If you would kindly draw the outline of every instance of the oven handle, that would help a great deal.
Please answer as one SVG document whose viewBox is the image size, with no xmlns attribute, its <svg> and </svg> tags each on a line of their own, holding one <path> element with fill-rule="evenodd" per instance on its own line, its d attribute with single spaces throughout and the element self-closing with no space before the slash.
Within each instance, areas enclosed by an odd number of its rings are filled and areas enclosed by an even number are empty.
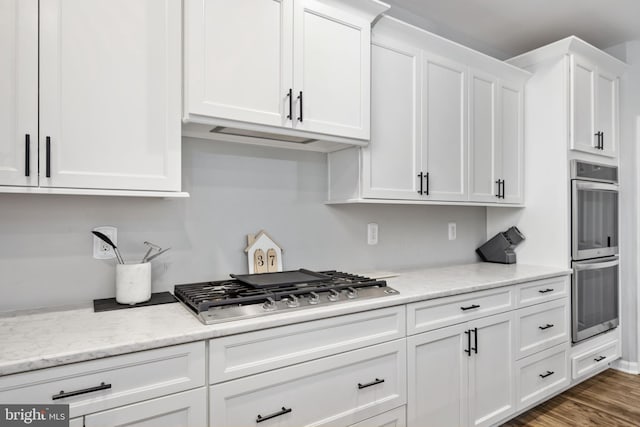
<svg viewBox="0 0 640 427">
<path fill-rule="evenodd" d="M 592 182 L 575 180 L 575 184 L 577 189 L 582 190 L 601 190 L 617 192 L 619 191 L 619 186 L 615 184 Z"/>
<path fill-rule="evenodd" d="M 590 263 L 586 264 L 581 264 L 575 263 L 574 268 L 576 271 L 595 270 L 612 267 L 619 265 L 619 259 L 616 260 L 605 262 Z"/>
</svg>

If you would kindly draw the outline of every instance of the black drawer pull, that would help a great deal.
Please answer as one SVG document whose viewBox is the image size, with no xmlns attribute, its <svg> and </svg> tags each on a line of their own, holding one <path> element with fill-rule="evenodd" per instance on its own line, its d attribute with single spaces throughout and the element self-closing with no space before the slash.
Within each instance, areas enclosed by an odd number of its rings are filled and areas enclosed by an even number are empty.
<svg viewBox="0 0 640 427">
<path fill-rule="evenodd" d="M 544 326 L 539 326 L 540 331 L 541 330 L 544 330 L 554 327 L 554 324 L 547 324 Z"/>
<path fill-rule="evenodd" d="M 468 330 L 464 332 L 467 336 L 467 349 L 464 350 L 464 352 L 468 354 L 469 357 L 471 357 L 471 350 L 472 352 L 471 345 L 471 330 Z"/>
<path fill-rule="evenodd" d="M 554 374 L 556 372 L 552 371 L 548 371 L 544 374 L 539 374 L 540 378 L 545 378 L 550 376 Z"/>
<path fill-rule="evenodd" d="M 286 408 L 283 406 L 281 410 L 277 412 L 264 416 L 258 415 L 256 419 L 256 423 L 258 423 L 280 416 L 292 412 L 292 408 Z"/>
<path fill-rule="evenodd" d="M 60 393 L 52 396 L 52 400 L 56 400 L 70 397 L 89 393 L 104 390 L 111 389 L 113 385 L 109 384 L 105 384 L 103 381 L 99 386 L 97 386 L 85 389 L 69 392 L 60 391 Z"/>
<path fill-rule="evenodd" d="M 361 389 L 369 387 L 382 383 L 386 382 L 385 381 L 384 379 L 379 379 L 377 377 L 374 381 L 369 383 L 365 384 L 358 383 L 358 389 Z"/>
<path fill-rule="evenodd" d="M 418 194 L 422 195 L 424 193 L 423 188 L 423 176 L 424 176 L 423 172 L 421 172 L 416 176 L 419 178 L 420 184 L 420 189 L 418 190 Z"/>
<path fill-rule="evenodd" d="M 601 356 L 596 358 L 595 357 L 594 361 L 599 362 L 607 358 L 605 357 L 607 356 Z"/>
<path fill-rule="evenodd" d="M 555 290 L 552 288 L 548 288 L 546 289 L 537 291 L 540 293 L 543 294 L 550 292 L 552 292 Z"/>
<path fill-rule="evenodd" d="M 474 304 L 473 305 L 465 307 L 460 307 L 461 310 L 465 311 L 473 309 L 480 308 L 480 305 Z"/>
</svg>

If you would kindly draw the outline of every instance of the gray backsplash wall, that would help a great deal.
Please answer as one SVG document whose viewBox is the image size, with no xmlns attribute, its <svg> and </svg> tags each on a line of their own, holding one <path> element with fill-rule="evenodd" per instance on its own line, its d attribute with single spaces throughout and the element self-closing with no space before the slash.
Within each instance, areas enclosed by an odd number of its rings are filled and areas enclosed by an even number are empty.
<svg viewBox="0 0 640 427">
<path fill-rule="evenodd" d="M 0 195 L 0 311 L 87 303 L 94 299 L 114 296 L 114 262 L 93 260 L 91 228 L 101 225 L 112 225 L 118 227 L 118 245 L 127 261 L 142 258 L 144 239 L 173 248 L 153 265 L 153 291 L 172 290 L 173 284 L 226 278 L 229 273 L 246 272 L 245 235 L 265 228 L 284 248 L 285 269 L 297 268 L 359 270 L 386 269 L 410 266 L 432 266 L 476 261 L 474 250 L 485 238 L 486 209 L 479 207 L 372 205 L 327 206 L 323 204 L 327 189 L 326 154 L 190 139 L 185 139 L 183 146 L 183 189 L 191 193 L 191 198 L 170 200 L 115 197 L 14 195 Z M 366 242 L 366 225 L 369 221 L 379 223 L 379 245 L 369 247 Z M 448 241 L 447 222 L 457 222 L 458 240 Z"/>
</svg>

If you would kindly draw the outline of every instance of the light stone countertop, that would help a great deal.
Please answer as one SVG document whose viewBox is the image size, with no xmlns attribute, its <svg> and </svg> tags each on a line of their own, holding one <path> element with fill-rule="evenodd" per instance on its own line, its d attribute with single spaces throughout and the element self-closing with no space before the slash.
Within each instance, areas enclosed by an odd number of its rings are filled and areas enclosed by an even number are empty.
<svg viewBox="0 0 640 427">
<path fill-rule="evenodd" d="M 235 334 L 351 313 L 510 285 L 523 282 L 570 274 L 571 270 L 559 268 L 515 264 L 511 265 L 478 263 L 437 268 L 400 270 L 393 273 L 375 274 L 371 277 L 398 275 L 386 279 L 389 286 L 399 291 L 399 295 L 332 305 L 212 325 L 204 325 L 183 306 L 179 303 L 95 313 L 92 307 L 53 311 L 22 313 L 18 312 L 0 317 L 0 376 L 166 346 Z"/>
</svg>

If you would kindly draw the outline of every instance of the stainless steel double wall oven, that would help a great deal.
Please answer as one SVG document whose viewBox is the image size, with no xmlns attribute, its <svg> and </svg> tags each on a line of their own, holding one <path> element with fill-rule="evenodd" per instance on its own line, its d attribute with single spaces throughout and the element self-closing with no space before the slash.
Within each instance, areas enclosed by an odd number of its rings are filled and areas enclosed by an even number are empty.
<svg viewBox="0 0 640 427">
<path fill-rule="evenodd" d="M 618 248 L 619 244 L 618 217 L 619 210 L 618 193 L 618 169 L 614 166 L 609 166 L 574 160 L 571 164 L 571 210 L 572 266 L 573 270 L 572 285 L 572 341 L 577 342 L 619 326 L 619 267 Z"/>
</svg>

